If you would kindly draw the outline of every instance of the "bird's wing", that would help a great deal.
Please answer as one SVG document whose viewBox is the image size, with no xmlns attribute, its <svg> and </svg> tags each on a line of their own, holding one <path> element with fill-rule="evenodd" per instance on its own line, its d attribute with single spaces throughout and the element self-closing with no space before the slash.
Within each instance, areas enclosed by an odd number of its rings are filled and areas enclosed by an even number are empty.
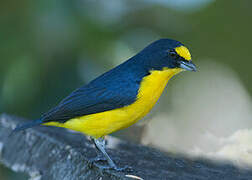
<svg viewBox="0 0 252 180">
<path fill-rule="evenodd" d="M 60 102 L 59 105 L 52 109 L 47 113 L 42 116 L 43 122 L 61 122 L 63 123 L 70 119 L 77 117 L 106 111 L 119 108 L 130 104 L 136 101 L 137 91 L 135 88 L 130 88 L 111 89 L 104 87 L 99 87 L 85 86 L 73 92 L 67 97 Z"/>
</svg>

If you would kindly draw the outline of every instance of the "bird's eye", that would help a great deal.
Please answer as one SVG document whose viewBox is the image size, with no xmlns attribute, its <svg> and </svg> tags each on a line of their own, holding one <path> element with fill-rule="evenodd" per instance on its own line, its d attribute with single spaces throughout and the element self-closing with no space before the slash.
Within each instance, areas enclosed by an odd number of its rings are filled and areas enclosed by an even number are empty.
<svg viewBox="0 0 252 180">
<path fill-rule="evenodd" d="M 176 57 L 178 56 L 176 52 L 173 50 L 172 50 L 168 51 L 168 52 L 170 56 L 175 58 Z"/>
</svg>

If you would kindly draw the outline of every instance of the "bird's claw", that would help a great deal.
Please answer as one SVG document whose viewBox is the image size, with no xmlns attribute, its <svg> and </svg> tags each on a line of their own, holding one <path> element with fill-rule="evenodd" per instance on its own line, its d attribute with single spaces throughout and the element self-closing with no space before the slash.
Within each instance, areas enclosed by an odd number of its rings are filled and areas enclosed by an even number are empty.
<svg viewBox="0 0 252 180">
<path fill-rule="evenodd" d="M 117 167 L 113 167 L 110 169 L 115 170 L 121 172 L 132 172 L 133 170 L 133 168 L 129 166 L 125 165 L 127 166 L 125 166 L 121 168 Z"/>
<path fill-rule="evenodd" d="M 120 167 L 114 166 L 102 165 L 94 162 L 93 164 L 97 167 L 98 167 L 102 174 L 103 174 L 104 171 L 109 170 L 114 170 L 120 172 L 132 172 L 133 170 L 133 168 L 129 166 Z"/>
<path fill-rule="evenodd" d="M 97 157 L 89 159 L 90 164 L 91 163 L 95 163 L 103 161 L 107 161 L 107 159 L 105 157 L 101 156 L 97 156 Z"/>
<path fill-rule="evenodd" d="M 132 172 L 133 170 L 133 168 L 129 166 L 120 167 L 114 166 L 113 167 L 109 166 L 104 166 L 102 167 L 103 169 L 101 170 L 114 170 L 120 172 Z"/>
</svg>

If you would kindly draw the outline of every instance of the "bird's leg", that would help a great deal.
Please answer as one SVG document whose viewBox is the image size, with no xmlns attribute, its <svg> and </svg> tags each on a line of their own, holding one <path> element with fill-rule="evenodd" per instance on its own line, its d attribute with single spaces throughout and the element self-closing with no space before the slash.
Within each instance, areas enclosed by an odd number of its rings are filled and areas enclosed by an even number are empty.
<svg viewBox="0 0 252 180">
<path fill-rule="evenodd" d="M 100 151 L 95 142 L 95 139 L 91 138 L 91 139 L 94 144 L 96 148 L 96 150 L 97 156 L 94 158 L 90 159 L 90 161 L 95 163 L 96 162 L 103 161 L 107 161 L 107 160 L 101 151 Z"/>
<path fill-rule="evenodd" d="M 105 140 L 102 138 L 98 138 L 100 139 L 92 139 L 96 147 L 99 151 L 100 152 L 101 152 L 106 159 L 108 163 L 110 166 L 111 167 L 116 169 L 117 168 L 115 164 L 109 156 L 105 150 Z"/>
<path fill-rule="evenodd" d="M 109 167 L 101 167 L 104 169 L 113 169 L 118 171 L 131 170 L 131 168 L 130 167 L 118 168 L 113 161 L 109 156 L 105 150 L 105 140 L 103 138 L 95 139 L 92 138 L 92 140 L 94 143 L 96 147 L 99 151 L 104 156 L 107 161 L 109 165 Z M 102 158 L 99 155 L 98 154 L 98 159 Z"/>
</svg>

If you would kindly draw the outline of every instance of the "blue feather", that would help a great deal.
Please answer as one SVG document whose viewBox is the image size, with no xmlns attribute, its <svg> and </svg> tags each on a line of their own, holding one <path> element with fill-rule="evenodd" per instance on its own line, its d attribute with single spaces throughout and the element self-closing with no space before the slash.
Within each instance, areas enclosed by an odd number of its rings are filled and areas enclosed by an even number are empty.
<svg viewBox="0 0 252 180">
<path fill-rule="evenodd" d="M 39 119 L 32 121 L 22 124 L 18 125 L 12 132 L 14 132 L 12 133 L 24 130 L 28 128 L 33 128 L 31 127 L 37 126 L 43 123 L 42 119 Z"/>
<path fill-rule="evenodd" d="M 48 112 L 43 115 L 40 119 L 17 127 L 14 131 L 18 131 L 45 123 L 50 122 L 57 122 L 64 123 L 70 119 L 86 115 L 107 111 L 127 106 L 135 102 L 136 100 L 141 81 L 145 76 L 149 74 L 149 71 L 155 69 L 160 70 L 164 67 L 176 68 L 177 64 L 176 59 L 170 59 L 169 60 L 167 50 L 183 45 L 180 42 L 169 39 L 161 39 L 156 41 L 148 46 L 139 53 L 125 62 L 111 70 L 105 73 L 89 83 L 74 91 Z"/>
</svg>

